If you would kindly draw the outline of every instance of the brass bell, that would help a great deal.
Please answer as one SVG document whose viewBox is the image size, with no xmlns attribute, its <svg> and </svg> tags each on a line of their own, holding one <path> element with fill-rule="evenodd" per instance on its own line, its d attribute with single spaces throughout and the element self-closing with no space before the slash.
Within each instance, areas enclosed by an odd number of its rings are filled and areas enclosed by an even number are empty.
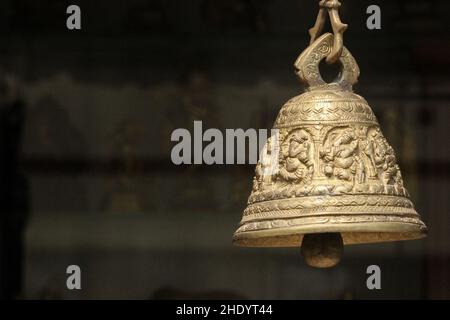
<svg viewBox="0 0 450 320">
<path fill-rule="evenodd" d="M 315 267 L 332 267 L 339 262 L 344 245 L 416 239 L 425 237 L 427 229 L 414 207 L 405 188 L 393 148 L 387 142 L 380 129 L 378 121 L 365 99 L 352 91 L 352 87 L 358 80 L 359 68 L 354 58 L 343 45 L 343 33 L 347 26 L 340 21 L 337 11 L 340 4 L 335 0 L 323 0 L 315 27 L 310 30 L 311 44 L 299 57 L 295 63 L 297 74 L 305 87 L 304 93 L 291 99 L 282 107 L 274 124 L 277 133 L 268 139 L 263 153 L 256 167 L 253 188 L 241 221 L 233 237 L 233 243 L 240 246 L 257 247 L 287 247 L 300 246 L 307 263 Z M 322 79 L 318 64 L 323 60 L 340 65 L 341 72 L 335 81 L 327 83 Z M 333 32 L 320 35 L 327 12 L 330 16 Z"/>
</svg>

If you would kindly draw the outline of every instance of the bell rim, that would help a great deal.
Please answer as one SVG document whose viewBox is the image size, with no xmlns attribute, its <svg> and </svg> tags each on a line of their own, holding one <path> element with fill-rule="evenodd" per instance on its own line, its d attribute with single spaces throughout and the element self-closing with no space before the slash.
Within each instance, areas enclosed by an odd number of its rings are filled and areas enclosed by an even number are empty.
<svg viewBox="0 0 450 320">
<path fill-rule="evenodd" d="M 233 245 L 245 247 L 300 247 L 302 242 L 303 235 L 317 233 L 341 233 L 345 245 L 377 243 L 399 241 L 415 240 L 423 238 L 427 236 L 428 230 L 425 224 L 419 218 L 416 222 L 367 222 L 353 223 L 327 224 L 315 224 L 257 230 L 237 232 L 233 235 Z"/>
</svg>

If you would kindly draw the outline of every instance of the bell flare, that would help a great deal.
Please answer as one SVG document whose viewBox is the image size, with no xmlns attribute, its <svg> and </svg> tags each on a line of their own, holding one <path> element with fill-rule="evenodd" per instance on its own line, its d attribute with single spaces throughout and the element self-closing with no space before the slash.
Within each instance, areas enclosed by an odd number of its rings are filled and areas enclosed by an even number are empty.
<svg viewBox="0 0 450 320">
<path fill-rule="evenodd" d="M 233 244 L 238 246 L 247 247 L 298 247 L 303 245 L 303 239 L 305 235 L 325 233 L 340 233 L 343 240 L 343 245 L 374 243 L 399 241 L 420 239 L 426 237 L 427 231 L 423 224 L 409 225 L 402 223 L 389 223 L 383 222 L 379 223 L 367 222 L 356 225 L 351 223 L 336 225 L 329 225 L 325 226 L 322 224 L 292 227 L 288 228 L 278 228 L 264 229 L 244 232 L 238 231 L 233 235 Z"/>
</svg>

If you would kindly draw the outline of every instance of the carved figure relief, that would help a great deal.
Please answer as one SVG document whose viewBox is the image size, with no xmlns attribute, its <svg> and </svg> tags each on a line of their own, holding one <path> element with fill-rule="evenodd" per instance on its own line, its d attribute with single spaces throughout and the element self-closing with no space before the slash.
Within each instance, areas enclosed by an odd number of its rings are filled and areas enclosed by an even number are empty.
<svg viewBox="0 0 450 320">
<path fill-rule="evenodd" d="M 341 132 L 331 134 L 331 136 L 325 144 L 323 149 L 320 152 L 320 157 L 324 162 L 324 174 L 329 177 L 347 181 L 356 181 L 359 183 L 364 183 L 365 168 L 361 159 L 359 156 L 359 142 L 355 130 L 349 127 Z"/>
<path fill-rule="evenodd" d="M 366 143 L 365 154 L 369 157 L 372 168 L 378 178 L 380 178 L 385 185 L 392 185 L 403 186 L 403 183 L 393 148 L 388 143 L 381 133 L 380 129 L 378 127 L 368 134 L 368 142 Z"/>
<path fill-rule="evenodd" d="M 297 195 L 354 194 L 369 192 L 379 194 L 388 194 L 405 195 L 402 178 L 393 149 L 383 136 L 378 126 L 326 126 L 319 130 L 309 127 L 297 128 L 269 138 L 257 164 L 253 181 L 253 193 L 250 198 L 256 201 L 258 195 L 267 200 L 283 197 L 283 188 L 287 187 Z"/>
<path fill-rule="evenodd" d="M 255 176 L 253 180 L 253 191 L 260 190 L 263 186 L 267 186 L 272 184 L 278 165 L 278 136 L 272 136 L 267 139 L 266 143 L 260 154 L 260 159 L 256 166 L 255 172 Z M 276 142 L 273 141 L 275 138 Z"/>
<path fill-rule="evenodd" d="M 279 176 L 282 179 L 288 182 L 300 183 L 310 183 L 311 181 L 314 169 L 311 152 L 311 147 L 312 143 L 309 135 L 306 130 L 301 129 L 293 132 L 285 139 L 281 146 L 281 156 Z"/>
</svg>

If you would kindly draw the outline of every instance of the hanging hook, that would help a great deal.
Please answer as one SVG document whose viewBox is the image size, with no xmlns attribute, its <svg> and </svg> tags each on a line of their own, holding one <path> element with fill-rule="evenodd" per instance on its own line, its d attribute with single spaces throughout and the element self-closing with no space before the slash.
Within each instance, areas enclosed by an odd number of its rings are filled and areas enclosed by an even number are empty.
<svg viewBox="0 0 450 320">
<path fill-rule="evenodd" d="M 321 0 L 319 4 L 320 8 L 315 24 L 309 31 L 310 37 L 311 35 L 310 45 L 320 36 L 324 26 L 326 19 L 327 11 L 329 16 L 334 35 L 333 45 L 330 53 L 326 58 L 326 63 L 331 64 L 337 61 L 341 55 L 343 48 L 343 33 L 347 30 L 348 25 L 341 22 L 338 10 L 342 4 L 337 0 Z"/>
</svg>

